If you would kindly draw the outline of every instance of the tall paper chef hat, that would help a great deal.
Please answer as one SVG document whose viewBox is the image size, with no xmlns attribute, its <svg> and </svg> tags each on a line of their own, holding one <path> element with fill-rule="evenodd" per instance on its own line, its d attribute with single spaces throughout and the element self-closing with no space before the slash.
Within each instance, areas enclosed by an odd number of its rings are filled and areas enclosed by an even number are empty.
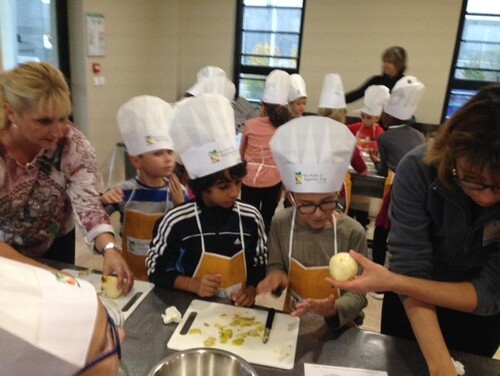
<svg viewBox="0 0 500 376">
<path fill-rule="evenodd" d="M 236 91 L 234 83 L 225 77 L 221 77 L 217 76 L 217 77 L 206 78 L 202 79 L 199 83 L 199 93 L 195 96 L 199 95 L 203 93 L 214 93 L 224 95 L 228 99 L 233 101 Z"/>
<path fill-rule="evenodd" d="M 307 97 L 305 81 L 303 79 L 299 74 L 291 74 L 290 77 L 290 88 L 289 92 L 288 101 L 290 102 L 303 97 Z"/>
<path fill-rule="evenodd" d="M 290 75 L 286 72 L 282 70 L 276 69 L 271 72 L 266 78 L 264 91 L 262 99 L 262 102 L 270 104 L 286 105 L 288 97 L 290 86 Z"/>
<path fill-rule="evenodd" d="M 132 98 L 120 107 L 117 114 L 117 120 L 128 154 L 133 156 L 142 154 L 148 152 L 164 149 L 168 149 L 173 150 L 173 144 L 168 134 L 168 130 L 172 113 L 172 109 L 168 103 L 157 97 L 144 95 Z"/>
<path fill-rule="evenodd" d="M 390 90 L 386 86 L 380 85 L 373 85 L 368 87 L 365 91 L 364 96 L 364 105 L 361 111 L 366 114 L 372 116 L 380 116 L 383 110 L 384 106 L 388 100 L 390 96 Z"/>
<path fill-rule="evenodd" d="M 420 99 L 426 87 L 414 76 L 405 76 L 398 80 L 391 91 L 391 95 L 384 108 L 384 112 L 400 120 L 407 120 L 411 118 L 416 111 Z"/>
<path fill-rule="evenodd" d="M 175 109 L 170 129 L 170 135 L 174 142 L 176 151 L 179 155 L 191 179 L 200 178 L 233 166 L 241 162 L 240 154 L 236 144 L 236 135 L 233 109 L 228 99 L 219 94 L 204 94 L 186 101 L 179 102 Z"/>
<path fill-rule="evenodd" d="M 207 79 L 217 81 L 220 79 L 226 79 L 226 75 L 225 71 L 221 68 L 216 66 L 206 66 L 202 68 L 197 72 L 197 80 L 186 92 L 193 96 L 197 96 L 207 92 L 215 92 L 213 91 L 207 91 L 207 83 L 204 81 Z"/>
<path fill-rule="evenodd" d="M 0 257 L 0 347 L 0 362 L 2 374 L 9 375 L 72 375 L 84 366 L 95 325 L 98 309 L 97 295 L 94 287 L 88 282 L 74 279 L 65 274 L 57 273 L 8 259 Z"/>
<path fill-rule="evenodd" d="M 270 142 L 271 151 L 284 185 L 288 191 L 301 193 L 326 193 L 340 191 L 355 147 L 355 138 L 345 125 L 329 118 L 318 116 L 307 116 L 294 119 L 286 123 L 277 129 Z"/>
<path fill-rule="evenodd" d="M 338 74 L 334 73 L 329 73 L 324 76 L 323 84 L 318 107 L 321 108 L 326 108 L 337 109 L 346 108 L 346 104 L 343 84 L 341 78 Z"/>
</svg>

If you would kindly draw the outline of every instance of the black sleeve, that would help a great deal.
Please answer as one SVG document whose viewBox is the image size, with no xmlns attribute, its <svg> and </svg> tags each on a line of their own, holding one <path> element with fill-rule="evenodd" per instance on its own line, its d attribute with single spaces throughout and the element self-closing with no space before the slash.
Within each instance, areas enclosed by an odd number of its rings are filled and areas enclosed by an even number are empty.
<svg viewBox="0 0 500 376">
<path fill-rule="evenodd" d="M 345 97 L 346 103 L 350 103 L 355 101 L 360 98 L 364 97 L 364 93 L 367 88 L 372 85 L 376 85 L 377 76 L 372 76 L 367 80 L 359 87 L 345 94 Z"/>
</svg>

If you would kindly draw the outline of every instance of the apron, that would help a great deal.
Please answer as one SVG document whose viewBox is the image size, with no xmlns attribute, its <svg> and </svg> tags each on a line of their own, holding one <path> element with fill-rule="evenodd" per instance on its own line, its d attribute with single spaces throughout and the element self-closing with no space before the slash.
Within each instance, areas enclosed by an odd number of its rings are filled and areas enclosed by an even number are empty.
<svg viewBox="0 0 500 376">
<path fill-rule="evenodd" d="M 339 296 L 338 289 L 334 289 L 324 281 L 324 277 L 330 277 L 329 265 L 325 266 L 321 266 L 307 267 L 292 257 L 293 236 L 296 213 L 296 208 L 294 208 L 290 232 L 289 249 L 289 269 L 288 278 L 289 282 L 287 296 L 285 300 L 285 311 L 291 311 L 295 310 L 295 303 L 303 301 L 308 298 L 317 299 L 324 299 L 333 294 L 336 300 Z M 335 238 L 334 245 L 334 254 L 338 254 L 337 245 L 336 218 L 332 213 L 334 234 Z"/>
<path fill-rule="evenodd" d="M 216 294 L 218 297 L 230 298 L 233 293 L 246 288 L 247 272 L 245 254 L 245 247 L 243 231 L 239 203 L 235 202 L 238 213 L 240 234 L 240 238 L 242 249 L 231 257 L 220 255 L 213 251 L 206 251 L 205 244 L 197 207 L 195 209 L 197 225 L 200 233 L 202 253 L 197 266 L 193 274 L 193 278 L 201 278 L 207 274 L 222 274 L 221 284 Z"/>
<path fill-rule="evenodd" d="M 390 169 L 384 185 L 383 201 L 375 222 L 375 226 L 384 228 L 386 230 L 390 230 L 391 226 L 389 215 L 389 207 L 391 198 L 392 182 L 395 175 Z"/>
<path fill-rule="evenodd" d="M 124 259 L 133 273 L 135 278 L 139 280 L 148 281 L 147 270 L 145 262 L 150 243 L 152 239 L 153 231 L 156 221 L 165 213 L 146 213 L 136 210 L 127 208 L 128 204 L 134 195 L 135 189 L 131 193 L 129 200 L 125 203 L 124 207 L 122 235 L 122 245 L 123 251 L 122 255 Z M 167 193 L 165 206 L 169 199 L 169 191 Z"/>
<path fill-rule="evenodd" d="M 262 146 L 261 148 L 261 161 L 260 163 L 256 162 L 248 162 L 248 165 L 258 166 L 258 167 L 253 180 L 252 182 L 254 186 L 255 186 L 257 179 L 259 175 L 265 167 L 266 168 L 271 168 L 275 169 L 278 168 L 274 165 L 269 165 L 264 163 L 265 157 L 264 159 L 264 154 Z"/>
</svg>

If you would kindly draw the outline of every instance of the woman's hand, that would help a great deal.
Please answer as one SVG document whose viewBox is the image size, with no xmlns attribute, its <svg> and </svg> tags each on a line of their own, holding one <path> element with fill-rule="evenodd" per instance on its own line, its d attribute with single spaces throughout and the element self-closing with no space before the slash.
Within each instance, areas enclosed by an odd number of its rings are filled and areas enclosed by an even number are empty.
<svg viewBox="0 0 500 376">
<path fill-rule="evenodd" d="M 103 266 L 103 276 L 106 276 L 110 274 L 115 273 L 118 277 L 118 288 L 122 290 L 124 294 L 128 293 L 132 288 L 134 283 L 134 279 L 133 274 L 119 251 L 115 249 L 109 249 L 103 254 L 104 259 Z"/>
<path fill-rule="evenodd" d="M 250 307 L 254 305 L 255 304 L 256 288 L 253 286 L 247 286 L 244 290 L 240 290 L 235 293 L 231 295 L 231 300 L 234 302 L 235 306 L 239 306 Z"/>
<path fill-rule="evenodd" d="M 326 317 L 337 315 L 337 310 L 334 302 L 335 300 L 334 296 L 330 294 L 330 296 L 324 299 L 307 299 L 300 303 L 295 303 L 296 308 L 292 313 L 291 311 L 291 316 L 300 317 L 309 312 L 315 313 L 320 315 Z"/>
<path fill-rule="evenodd" d="M 182 204 L 185 200 L 181 182 L 175 174 L 172 174 L 169 179 L 169 185 L 171 197 L 171 199 L 174 205 Z"/>
<path fill-rule="evenodd" d="M 362 255 L 352 250 L 349 253 L 354 259 L 363 269 L 362 274 L 349 281 L 337 281 L 327 277 L 325 280 L 332 286 L 344 290 L 355 291 L 353 292 L 364 293 L 374 291 L 392 291 L 392 282 L 395 275 L 383 266 L 375 263 Z"/>
<path fill-rule="evenodd" d="M 100 200 L 103 205 L 107 205 L 120 203 L 124 201 L 124 194 L 122 190 L 118 188 L 111 188 L 105 192 L 100 196 Z"/>
<path fill-rule="evenodd" d="M 257 294 L 266 293 L 271 293 L 279 291 L 285 289 L 288 285 L 288 280 L 287 276 L 284 271 L 278 270 L 274 270 L 267 275 L 257 286 L 256 291 Z"/>
</svg>

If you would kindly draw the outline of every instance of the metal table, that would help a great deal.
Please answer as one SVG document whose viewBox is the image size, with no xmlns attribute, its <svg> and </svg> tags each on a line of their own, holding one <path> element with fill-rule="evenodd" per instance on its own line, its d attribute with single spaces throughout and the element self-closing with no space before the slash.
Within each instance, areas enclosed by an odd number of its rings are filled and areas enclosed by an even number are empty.
<svg viewBox="0 0 500 376">
<path fill-rule="evenodd" d="M 304 375 L 304 363 L 311 363 L 387 371 L 390 376 L 402 376 L 411 375 L 420 376 L 428 374 L 425 362 L 416 342 L 365 331 L 355 328 L 350 328 L 340 333 L 332 333 L 326 326 L 320 317 L 312 315 L 301 319 L 294 369 L 290 371 L 255 365 L 254 367 L 260 376 L 283 375 Z M 167 343 L 176 328 L 175 324 L 163 325 L 161 315 L 167 307 L 174 305 L 184 314 L 192 299 L 200 299 L 195 295 L 177 291 L 155 288 L 125 323 L 126 336 L 122 348 L 122 367 L 127 375 L 146 375 L 152 367 L 166 356 L 176 352 L 167 348 Z M 496 376 L 500 375 L 500 361 L 489 358 L 453 351 L 451 355 L 465 365 L 466 375 Z"/>
</svg>

